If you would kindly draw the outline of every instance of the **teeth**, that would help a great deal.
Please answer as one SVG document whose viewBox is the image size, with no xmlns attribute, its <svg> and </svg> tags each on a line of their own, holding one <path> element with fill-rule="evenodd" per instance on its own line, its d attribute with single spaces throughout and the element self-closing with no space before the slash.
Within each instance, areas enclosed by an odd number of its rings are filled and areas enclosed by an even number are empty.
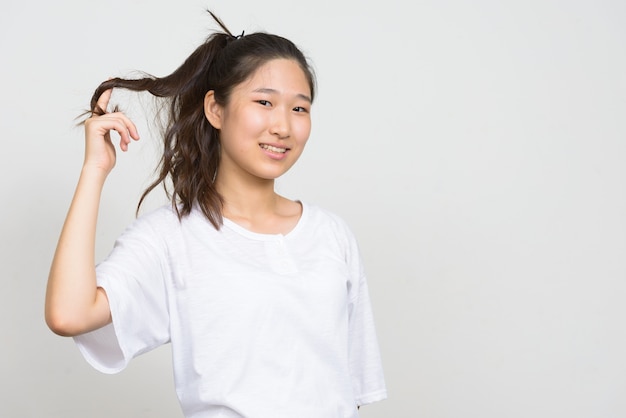
<svg viewBox="0 0 626 418">
<path fill-rule="evenodd" d="M 276 147 L 266 144 L 261 144 L 260 147 L 264 149 L 268 150 L 272 152 L 281 153 L 285 153 L 287 149 L 285 148 L 280 148 Z"/>
</svg>

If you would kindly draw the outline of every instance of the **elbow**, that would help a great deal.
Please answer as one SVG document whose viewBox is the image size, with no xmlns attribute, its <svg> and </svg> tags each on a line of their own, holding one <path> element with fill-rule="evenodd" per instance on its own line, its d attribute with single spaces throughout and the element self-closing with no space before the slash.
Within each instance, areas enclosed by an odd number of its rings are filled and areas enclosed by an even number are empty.
<svg viewBox="0 0 626 418">
<path fill-rule="evenodd" d="M 75 336 L 72 331 L 72 327 L 68 325 L 65 321 L 53 316 L 46 315 L 46 323 L 49 329 L 54 333 L 60 336 L 69 337 Z"/>
<path fill-rule="evenodd" d="M 58 335 L 68 337 L 72 337 L 101 328 L 111 322 L 111 315 L 108 309 L 108 304 L 101 303 L 90 307 L 78 306 L 55 302 L 56 303 L 47 303 L 45 309 L 45 320 L 47 325 L 51 331 Z"/>
<path fill-rule="evenodd" d="M 64 314 L 47 308 L 45 314 L 45 320 L 48 327 L 52 332 L 60 336 L 68 337 L 72 337 L 80 334 L 80 328 L 71 314 Z"/>
</svg>

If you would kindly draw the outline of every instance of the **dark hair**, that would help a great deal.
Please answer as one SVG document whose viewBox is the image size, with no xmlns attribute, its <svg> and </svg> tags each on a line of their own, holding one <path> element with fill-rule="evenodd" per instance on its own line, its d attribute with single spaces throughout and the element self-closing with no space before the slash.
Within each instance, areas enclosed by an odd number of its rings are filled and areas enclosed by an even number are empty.
<svg viewBox="0 0 626 418">
<path fill-rule="evenodd" d="M 220 160 L 219 131 L 211 126 L 204 114 L 204 99 L 207 92 L 213 89 L 217 104 L 226 105 L 234 88 L 252 76 L 257 69 L 268 61 L 281 58 L 296 60 L 308 80 L 313 100 L 315 87 L 315 78 L 313 70 L 300 50 L 289 40 L 280 36 L 261 32 L 245 35 L 234 36 L 217 16 L 208 11 L 224 31 L 214 33 L 187 58 L 181 66 L 168 76 L 160 78 L 146 74 L 140 79 L 113 78 L 100 84 L 91 98 L 91 114 L 102 115 L 107 109 L 100 109 L 96 101 L 105 90 L 113 88 L 123 88 L 138 92 L 145 91 L 166 101 L 167 119 L 163 127 L 163 154 L 158 165 L 158 176 L 143 193 L 137 207 L 137 211 L 148 194 L 161 183 L 179 219 L 189 214 L 196 203 L 215 228 L 219 229 L 222 223 L 222 198 L 216 190 L 214 183 Z M 171 181 L 171 192 L 166 182 L 168 176 Z"/>
</svg>

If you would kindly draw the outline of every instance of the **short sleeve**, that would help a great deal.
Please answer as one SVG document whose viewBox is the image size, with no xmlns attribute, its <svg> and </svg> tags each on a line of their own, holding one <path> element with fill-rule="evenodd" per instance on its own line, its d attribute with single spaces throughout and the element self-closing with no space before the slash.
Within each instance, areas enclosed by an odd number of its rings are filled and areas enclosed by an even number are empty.
<svg viewBox="0 0 626 418">
<path fill-rule="evenodd" d="M 387 395 L 382 365 L 369 296 L 367 282 L 362 282 L 359 288 L 358 297 L 351 302 L 351 309 L 349 323 L 349 354 L 352 379 L 357 405 L 363 405 L 385 399 Z"/>
<path fill-rule="evenodd" d="M 148 219 L 142 218 L 135 221 L 117 240 L 112 251 L 106 259 L 96 267 L 98 285 L 105 290 L 109 302 L 112 318 L 112 323 L 100 329 L 74 337 L 77 346 L 87 361 L 96 369 L 105 373 L 116 373 L 125 368 L 131 359 L 169 341 L 169 315 L 166 284 L 168 275 L 166 247 L 164 243 L 164 237 L 155 232 L 153 216 Z"/>
<path fill-rule="evenodd" d="M 354 392 L 357 405 L 363 405 L 386 399 L 387 395 L 382 363 L 375 326 L 369 291 L 362 260 L 354 238 L 350 237 L 348 261 L 352 275 L 352 279 L 349 294 L 349 364 Z"/>
</svg>

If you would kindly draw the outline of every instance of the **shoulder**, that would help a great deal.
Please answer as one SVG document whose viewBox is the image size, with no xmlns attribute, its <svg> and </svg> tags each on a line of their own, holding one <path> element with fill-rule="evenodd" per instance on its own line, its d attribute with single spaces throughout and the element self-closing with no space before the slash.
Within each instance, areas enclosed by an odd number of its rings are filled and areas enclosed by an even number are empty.
<svg viewBox="0 0 626 418">
<path fill-rule="evenodd" d="M 338 239 L 347 243 L 352 244 L 356 241 L 353 232 L 348 223 L 339 215 L 332 211 L 313 204 L 302 202 L 304 215 L 306 219 L 307 228 L 325 232 L 333 235 Z"/>
<path fill-rule="evenodd" d="M 309 240 L 314 241 L 325 248 L 333 251 L 343 259 L 354 273 L 354 277 L 361 277 L 363 268 L 358 243 L 354 234 L 347 222 L 341 216 L 330 210 L 322 208 L 316 205 L 308 204 L 303 203 L 304 212 L 306 219 L 306 234 L 302 234 Z"/>
<path fill-rule="evenodd" d="M 149 241 L 156 245 L 158 241 L 175 233 L 180 227 L 180 222 L 175 211 L 171 205 L 164 205 L 141 214 L 128 225 L 122 234 L 118 239 L 134 238 Z"/>
<path fill-rule="evenodd" d="M 334 212 L 330 210 L 321 207 L 314 204 L 302 202 L 304 212 L 305 212 L 308 219 L 307 220 L 315 224 L 326 224 L 339 229 L 350 229 L 346 221 L 340 216 Z"/>
<path fill-rule="evenodd" d="M 150 227 L 159 229 L 173 226 L 180 222 L 174 209 L 169 203 L 151 210 L 138 216 L 130 226 L 133 227 L 141 227 L 148 228 Z"/>
</svg>

